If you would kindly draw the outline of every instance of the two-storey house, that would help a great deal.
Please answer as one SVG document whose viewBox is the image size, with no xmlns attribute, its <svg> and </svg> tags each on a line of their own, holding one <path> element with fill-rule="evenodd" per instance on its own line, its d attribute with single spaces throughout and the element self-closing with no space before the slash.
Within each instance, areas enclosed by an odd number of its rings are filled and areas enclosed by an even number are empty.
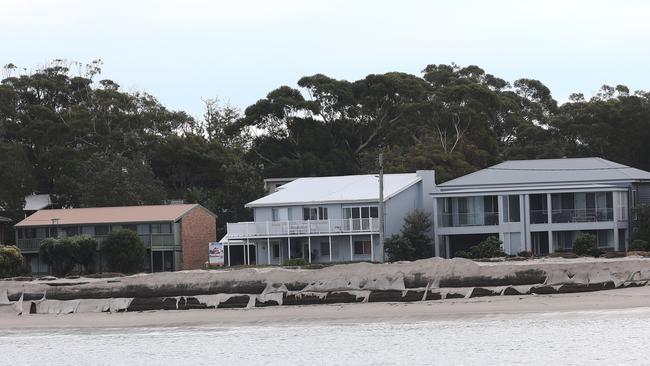
<svg viewBox="0 0 650 366">
<path fill-rule="evenodd" d="M 50 209 L 40 210 L 15 225 L 16 231 L 16 243 L 26 258 L 32 272 L 43 273 L 49 270 L 39 256 L 39 247 L 42 240 L 51 237 L 58 238 L 79 235 L 87 235 L 97 239 L 100 245 L 110 232 L 119 229 L 129 229 L 135 231 L 140 237 L 146 248 L 144 267 L 145 271 L 169 271 L 185 269 L 198 269 L 203 267 L 208 258 L 208 243 L 216 240 L 216 215 L 199 204 L 172 204 L 163 205 L 58 209 Z M 101 260 L 98 256 L 96 263 L 96 270 L 100 270 Z"/>
<path fill-rule="evenodd" d="M 465 250 L 490 236 L 498 236 L 503 242 L 504 250 L 511 255 L 523 251 L 532 251 L 539 255 L 561 250 L 570 250 L 579 233 L 591 233 L 597 237 L 599 247 L 606 251 L 626 250 L 633 229 L 632 210 L 637 204 L 650 204 L 650 173 L 599 158 L 554 159 L 507 161 L 438 185 L 434 194 L 435 228 L 435 253 L 440 256 L 450 257 L 460 250 Z"/>
<path fill-rule="evenodd" d="M 245 264 L 281 264 L 292 258 L 302 258 L 310 262 L 375 261 L 382 261 L 384 250 L 379 240 L 379 177 L 375 175 L 353 175 L 324 177 L 298 178 L 277 187 L 275 192 L 247 204 L 254 212 L 254 222 L 228 223 L 226 236 L 221 240 L 225 245 L 226 265 Z M 418 171 L 411 174 L 384 174 L 384 201 L 385 233 L 386 237 L 399 232 L 405 216 L 418 208 L 431 212 L 433 206 L 431 196 L 434 186 L 434 171 Z"/>
</svg>

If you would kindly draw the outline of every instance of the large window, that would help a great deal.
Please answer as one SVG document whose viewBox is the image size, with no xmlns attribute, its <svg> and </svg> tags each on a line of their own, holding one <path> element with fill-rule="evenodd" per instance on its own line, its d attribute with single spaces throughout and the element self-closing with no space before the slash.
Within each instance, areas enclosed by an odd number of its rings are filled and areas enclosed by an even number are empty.
<svg viewBox="0 0 650 366">
<path fill-rule="evenodd" d="M 344 219 L 355 218 L 378 218 L 378 208 L 375 206 L 364 206 L 360 207 L 344 207 Z"/>
<path fill-rule="evenodd" d="M 504 222 L 520 222 L 520 200 L 519 195 L 509 195 L 507 196 L 503 196 Z"/>
<path fill-rule="evenodd" d="M 371 253 L 371 244 L 370 240 L 362 240 L 360 241 L 355 241 L 354 244 L 354 254 L 357 255 L 370 255 Z"/>
<path fill-rule="evenodd" d="M 327 220 L 328 216 L 328 208 L 326 207 L 304 207 L 303 210 L 303 220 Z"/>
<path fill-rule="evenodd" d="M 160 223 L 156 224 L 151 224 L 151 233 L 154 234 L 170 234 L 171 232 L 171 224 L 169 223 Z"/>
<path fill-rule="evenodd" d="M 99 236 L 108 235 L 109 231 L 109 226 L 107 225 L 96 225 L 94 228 L 94 232 L 96 236 Z"/>
<path fill-rule="evenodd" d="M 275 221 L 288 221 L 289 219 L 289 209 L 285 207 L 286 208 L 273 208 L 272 211 L 272 220 Z"/>
</svg>

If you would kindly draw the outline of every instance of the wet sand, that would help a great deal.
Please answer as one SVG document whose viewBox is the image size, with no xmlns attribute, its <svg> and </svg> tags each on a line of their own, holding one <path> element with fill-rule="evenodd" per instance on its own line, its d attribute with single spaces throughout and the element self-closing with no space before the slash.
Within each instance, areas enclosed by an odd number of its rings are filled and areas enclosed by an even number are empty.
<svg viewBox="0 0 650 366">
<path fill-rule="evenodd" d="M 480 318 L 499 317 L 524 317 L 532 315 L 560 317 L 571 317 L 573 313 L 593 312 L 593 316 L 615 317 L 618 312 L 641 312 L 650 314 L 650 286 L 611 290 L 595 292 L 549 295 L 500 296 L 466 299 L 455 299 L 410 303 L 374 303 L 296 306 L 282 306 L 246 309 L 219 309 L 114 313 L 79 313 L 60 315 L 45 314 L 23 315 L 16 315 L 10 305 L 0 306 L 0 328 L 95 328 L 177 326 L 226 326 L 315 323 L 400 322 L 411 322 L 476 317 Z"/>
</svg>

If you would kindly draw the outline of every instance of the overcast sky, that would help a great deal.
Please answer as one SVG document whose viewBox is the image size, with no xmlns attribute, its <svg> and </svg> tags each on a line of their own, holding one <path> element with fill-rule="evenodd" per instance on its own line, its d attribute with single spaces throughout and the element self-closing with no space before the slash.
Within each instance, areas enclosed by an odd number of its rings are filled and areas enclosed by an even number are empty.
<svg viewBox="0 0 650 366">
<path fill-rule="evenodd" d="M 551 89 L 555 98 L 562 102 L 574 91 L 590 96 L 603 84 L 626 84 L 632 89 L 650 89 L 650 20 L 650 1 L 497 1 L 416 1 L 292 0 L 172 1 L 2 0 L 0 7 L 0 64 L 13 63 L 21 67 L 34 68 L 56 58 L 87 62 L 100 57 L 104 63 L 101 78 L 111 78 L 127 90 L 142 90 L 151 93 L 169 108 L 184 110 L 194 115 L 202 114 L 202 98 L 218 97 L 244 109 L 280 85 L 294 85 L 301 76 L 323 73 L 331 77 L 354 80 L 371 73 L 400 71 L 418 74 L 427 64 L 455 62 L 460 65 L 474 64 L 508 81 L 523 77 L 539 79 Z"/>
</svg>

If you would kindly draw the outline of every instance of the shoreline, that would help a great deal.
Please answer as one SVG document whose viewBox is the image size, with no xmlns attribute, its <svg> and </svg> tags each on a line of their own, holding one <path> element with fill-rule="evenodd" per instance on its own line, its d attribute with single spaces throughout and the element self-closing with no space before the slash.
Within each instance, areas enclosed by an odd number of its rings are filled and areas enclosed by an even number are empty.
<svg viewBox="0 0 650 366">
<path fill-rule="evenodd" d="M 160 310 L 139 312 L 50 314 L 32 314 L 18 315 L 0 307 L 0 329 L 17 329 L 124 328 L 155 327 L 213 327 L 283 325 L 388 322 L 404 323 L 441 320 L 476 319 L 512 319 L 526 315 L 558 318 L 575 316 L 576 313 L 610 317 L 613 313 L 640 312 L 650 314 L 650 286 L 591 292 L 543 295 L 501 296 L 400 303 L 388 302 L 317 305 L 283 306 L 243 309 Z"/>
</svg>

